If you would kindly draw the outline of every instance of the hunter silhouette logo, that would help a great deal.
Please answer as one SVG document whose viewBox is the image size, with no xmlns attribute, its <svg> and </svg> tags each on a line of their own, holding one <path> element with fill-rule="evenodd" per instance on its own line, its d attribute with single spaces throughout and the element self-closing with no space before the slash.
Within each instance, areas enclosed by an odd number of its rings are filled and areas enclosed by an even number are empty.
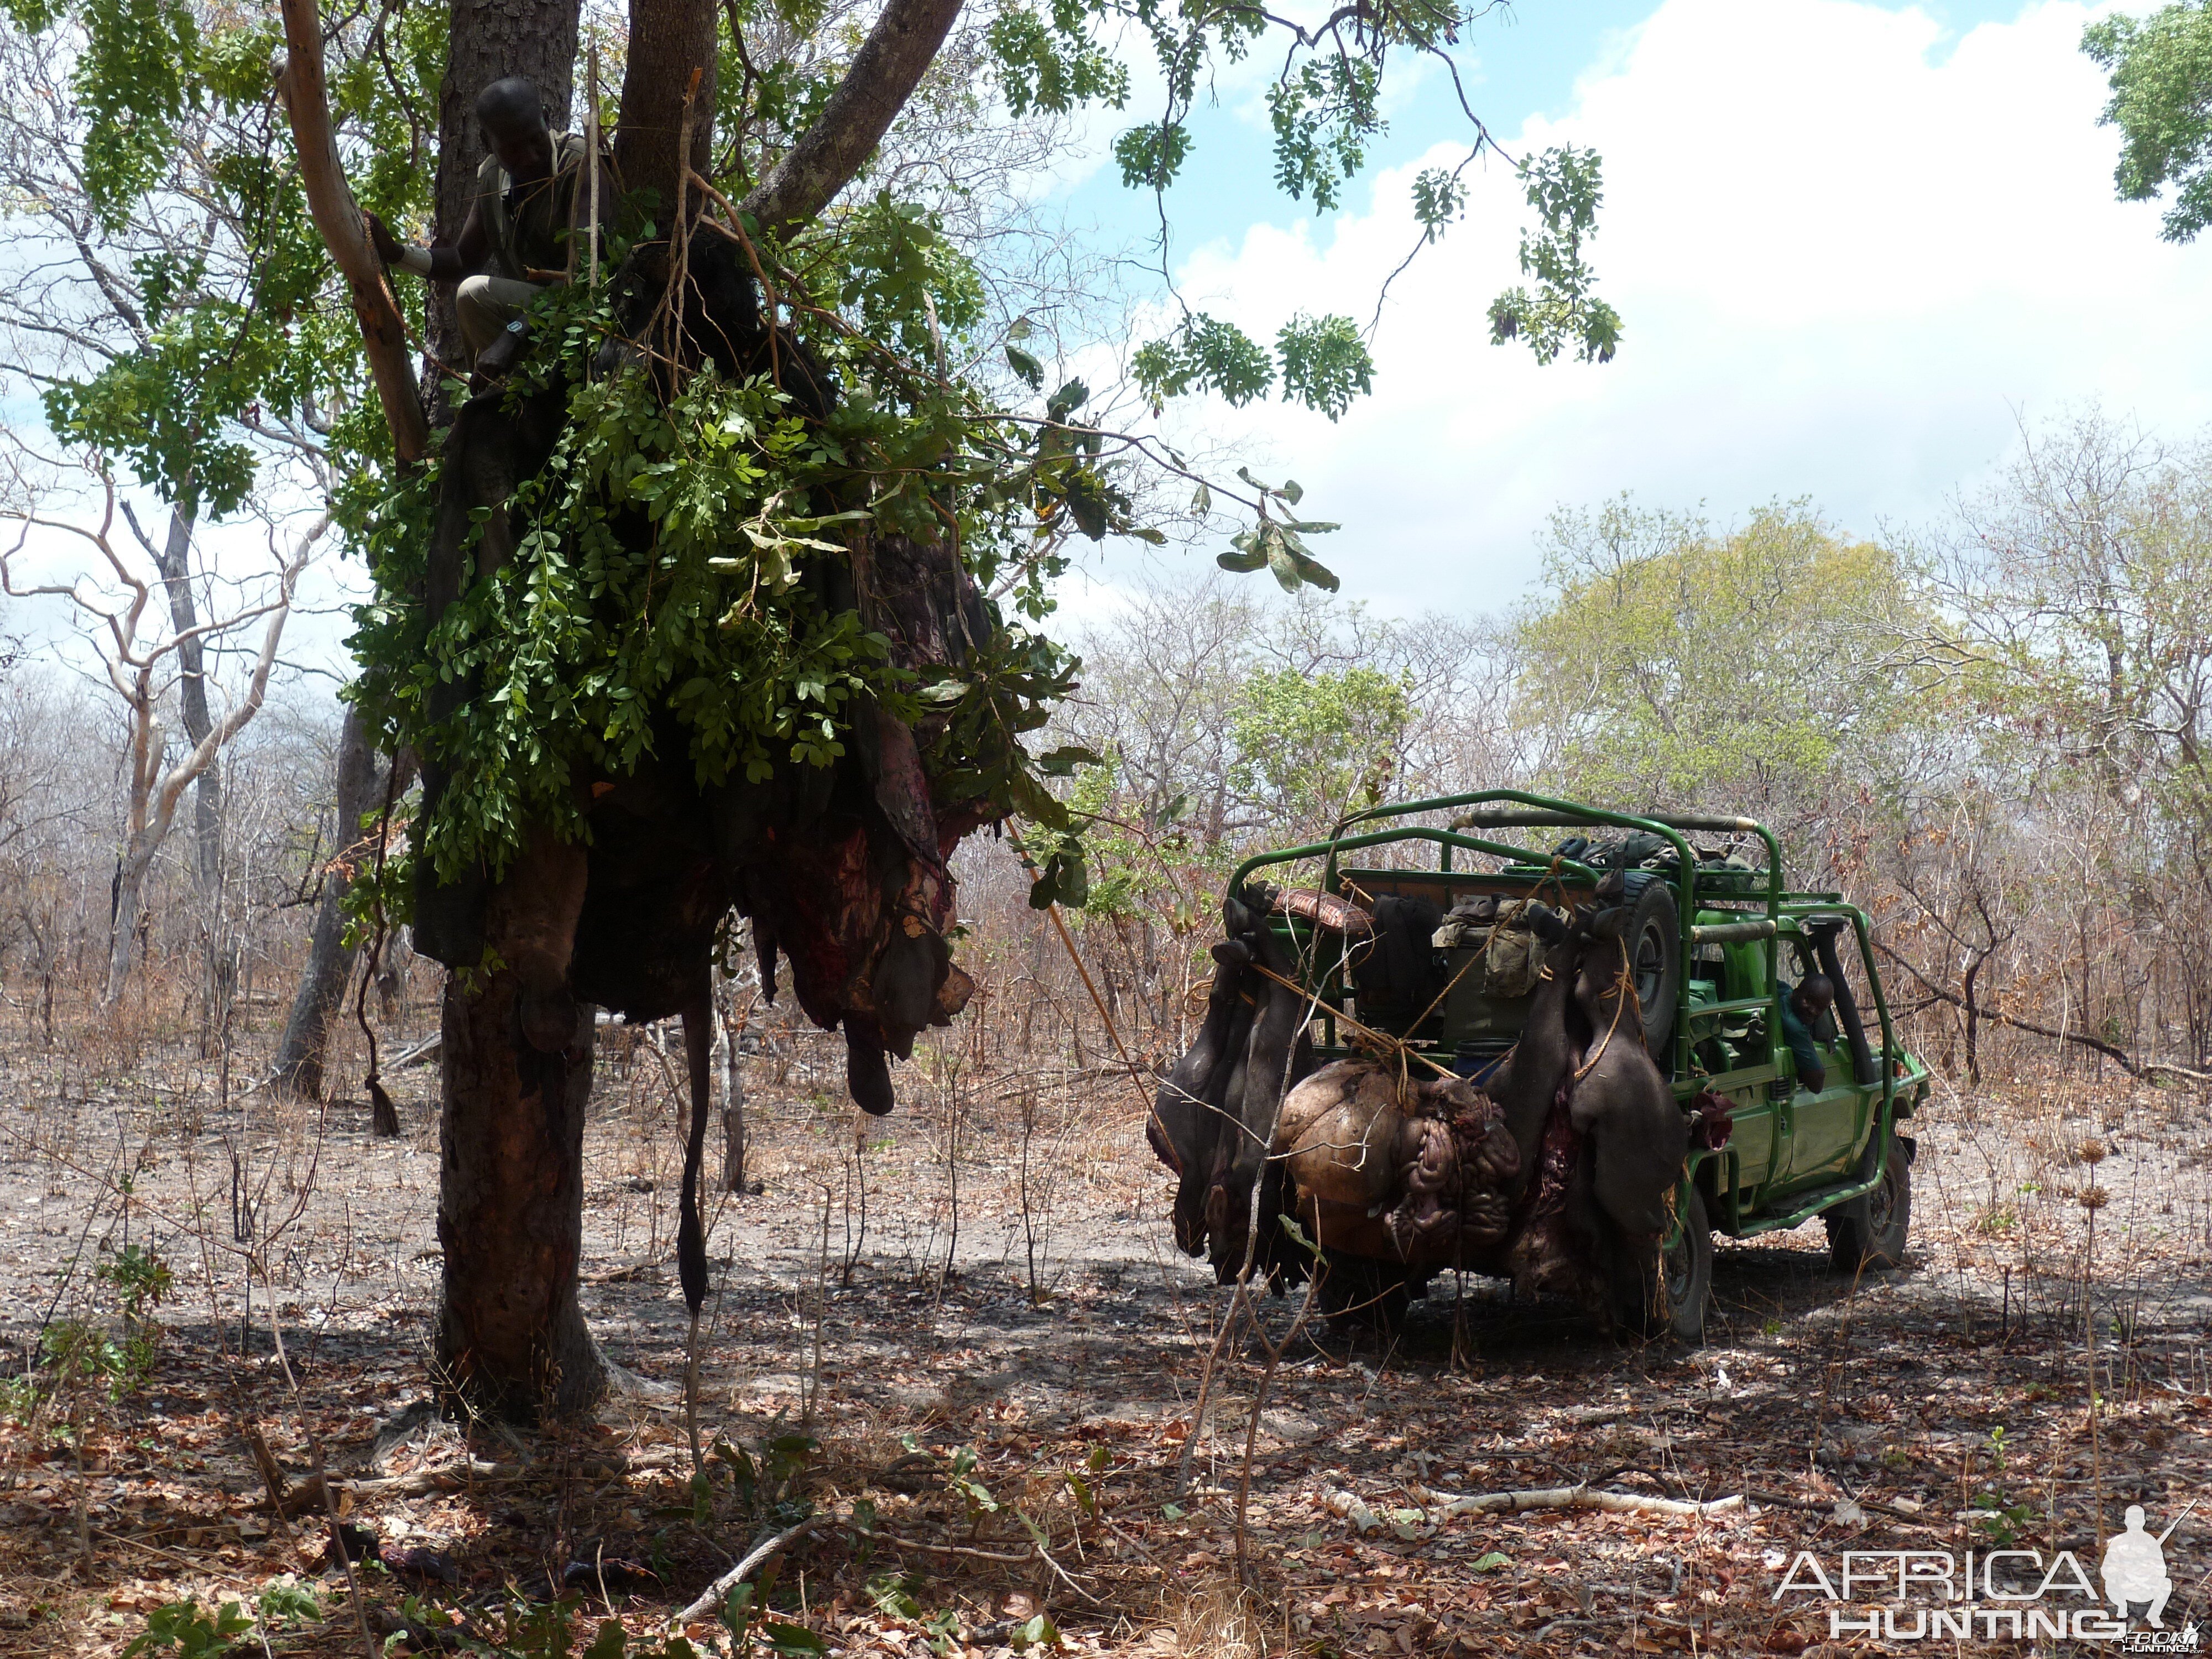
<svg viewBox="0 0 2212 1659">
<path fill-rule="evenodd" d="M 2125 1510 L 2124 1529 L 2106 1540 L 2100 1559 L 2101 1596 L 2084 1563 L 2071 1551 L 2014 1547 L 1954 1552 L 1926 1549 L 1845 1551 L 1826 1564 L 1808 1550 L 1797 1551 L 1772 1594 L 1777 1603 L 1798 1595 L 1826 1601 L 1831 1640 L 1856 1636 L 1897 1643 L 1964 1639 L 2109 1643 L 2119 1653 L 2198 1653 L 2201 1633 L 2193 1619 L 2182 1619 L 2183 1629 L 2169 1630 L 2163 1617 L 2175 1590 L 2164 1547 L 2199 1504 L 2192 1502 L 2160 1534 L 2148 1532 L 2142 1506 Z M 1770 1569 L 1783 1570 L 1785 1557 L 1777 1550 L 1766 1559 Z M 2130 1608 L 2142 1608 L 2145 1626 L 2130 1628 Z"/>
<path fill-rule="evenodd" d="M 2144 1530 L 2145 1510 L 2139 1505 L 2130 1505 L 2124 1513 L 2124 1529 L 2108 1542 L 2100 1571 L 2106 1599 L 2112 1603 L 2116 1618 L 2127 1620 L 2130 1604 L 2148 1603 L 2147 1620 L 2153 1628 L 2164 1629 L 2162 1613 L 2173 1588 L 2164 1563 L 2164 1543 L 2197 1505 L 2193 1501 L 2164 1531 L 2154 1538 Z"/>
</svg>

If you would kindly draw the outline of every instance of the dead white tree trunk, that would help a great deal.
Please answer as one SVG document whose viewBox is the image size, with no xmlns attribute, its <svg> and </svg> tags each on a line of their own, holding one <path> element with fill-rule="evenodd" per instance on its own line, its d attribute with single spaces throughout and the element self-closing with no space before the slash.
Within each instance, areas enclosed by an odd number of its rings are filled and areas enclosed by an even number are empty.
<svg viewBox="0 0 2212 1659">
<path fill-rule="evenodd" d="M 166 584 L 157 559 L 149 574 L 125 556 L 113 533 L 118 505 L 112 475 L 95 469 L 102 508 L 94 527 L 42 513 L 37 492 L 0 507 L 0 517 L 15 518 L 21 528 L 14 545 L 0 556 L 0 586 L 10 597 L 60 599 L 93 623 L 108 683 L 125 705 L 129 737 L 125 832 L 118 870 L 103 1006 L 117 1003 L 129 975 L 148 876 L 173 826 L 179 799 L 254 719 L 263 703 L 300 577 L 331 521 L 327 510 L 315 517 L 287 553 L 272 550 L 276 566 L 259 600 L 186 629 L 164 628 L 151 611 L 155 586 Z M 247 630 L 258 622 L 262 637 L 251 677 L 235 702 L 179 759 L 170 764 L 164 709 L 185 674 L 183 653 Z M 93 570 L 66 582 L 17 586 L 14 576 L 35 531 L 46 531 L 88 543 L 98 556 Z"/>
</svg>

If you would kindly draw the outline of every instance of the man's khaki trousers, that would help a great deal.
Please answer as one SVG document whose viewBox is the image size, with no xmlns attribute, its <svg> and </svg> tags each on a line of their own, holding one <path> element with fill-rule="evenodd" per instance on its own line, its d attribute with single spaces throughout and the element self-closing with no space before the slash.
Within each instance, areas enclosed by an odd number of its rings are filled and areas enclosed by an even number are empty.
<svg viewBox="0 0 2212 1659">
<path fill-rule="evenodd" d="M 477 275 L 464 279 L 457 287 L 456 305 L 458 320 L 471 363 L 512 320 L 520 315 L 540 289 L 539 285 L 489 275 Z"/>
</svg>

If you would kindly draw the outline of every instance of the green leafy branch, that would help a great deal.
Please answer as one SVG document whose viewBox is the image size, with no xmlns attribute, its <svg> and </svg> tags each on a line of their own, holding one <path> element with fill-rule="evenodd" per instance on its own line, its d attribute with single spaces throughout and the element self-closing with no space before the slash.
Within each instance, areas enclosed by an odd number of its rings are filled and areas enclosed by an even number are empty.
<svg viewBox="0 0 2212 1659">
<path fill-rule="evenodd" d="M 1279 488 L 1266 485 L 1240 466 L 1237 476 L 1259 492 L 1259 522 L 1232 538 L 1232 551 L 1218 555 L 1217 562 L 1223 570 L 1244 574 L 1267 567 L 1286 592 L 1295 594 L 1303 584 L 1309 584 L 1332 592 L 1339 590 L 1339 578 L 1314 558 L 1303 538 L 1305 535 L 1333 532 L 1341 526 L 1334 522 L 1273 518 L 1267 504 L 1273 500 L 1295 507 L 1303 499 L 1303 488 L 1294 480 L 1288 480 Z"/>
<path fill-rule="evenodd" d="M 1570 345 L 1582 362 L 1609 362 L 1619 347 L 1621 321 L 1610 306 L 1595 297 L 1595 274 L 1583 255 L 1583 243 L 1595 234 L 1596 214 L 1602 199 L 1601 161 L 1596 153 L 1569 145 L 1544 152 L 1520 167 L 1527 202 L 1539 214 L 1539 228 L 1522 231 L 1518 261 L 1522 276 L 1534 279 L 1534 290 L 1517 286 L 1493 301 L 1490 313 L 1493 344 L 1518 337 L 1527 343 L 1540 363 L 1549 365 Z"/>
</svg>

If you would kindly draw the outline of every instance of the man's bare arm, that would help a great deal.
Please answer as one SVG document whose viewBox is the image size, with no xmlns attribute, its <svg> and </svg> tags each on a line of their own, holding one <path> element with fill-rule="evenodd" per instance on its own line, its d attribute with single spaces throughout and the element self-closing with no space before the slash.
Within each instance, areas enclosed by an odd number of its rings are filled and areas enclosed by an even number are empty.
<svg viewBox="0 0 2212 1659">
<path fill-rule="evenodd" d="M 400 243 L 374 214 L 364 214 L 376 252 L 386 264 L 414 270 L 433 281 L 452 284 L 483 268 L 489 253 L 488 234 L 482 225 L 477 207 L 472 205 L 455 243 L 450 246 L 416 247 Z"/>
</svg>

